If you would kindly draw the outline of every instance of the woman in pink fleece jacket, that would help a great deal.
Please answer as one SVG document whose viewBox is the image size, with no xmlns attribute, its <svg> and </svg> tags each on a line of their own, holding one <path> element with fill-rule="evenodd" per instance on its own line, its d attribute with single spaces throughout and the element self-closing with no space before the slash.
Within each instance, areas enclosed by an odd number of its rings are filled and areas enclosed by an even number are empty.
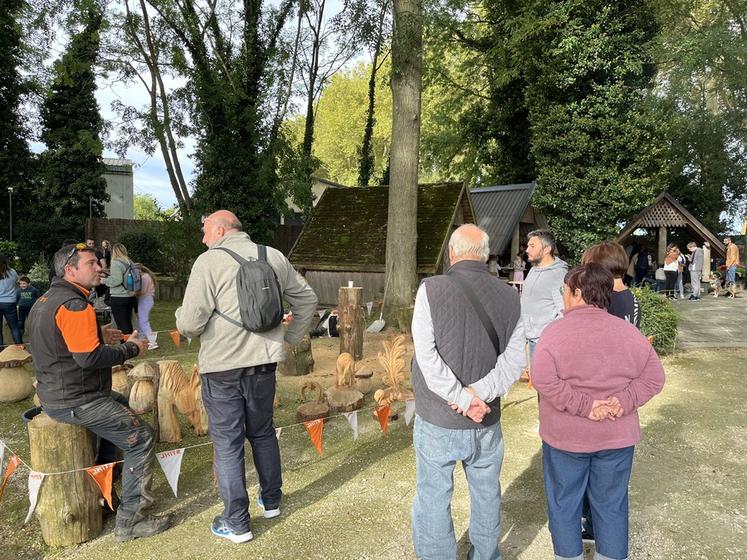
<svg viewBox="0 0 747 560">
<path fill-rule="evenodd" d="M 532 382 L 541 396 L 539 405 L 540 435 L 543 441 L 543 468 L 548 507 L 549 524 L 556 559 L 584 559 L 579 522 L 584 494 L 587 493 L 593 515 L 596 546 L 595 560 L 622 560 L 628 557 L 628 484 L 631 472 L 634 446 L 640 439 L 641 433 L 637 409 L 662 390 L 664 382 L 664 371 L 656 352 L 635 326 L 607 312 L 613 285 L 613 275 L 598 264 L 592 263 L 573 268 L 566 276 L 564 290 L 564 317 L 553 322 L 544 330 L 534 356 Z"/>
</svg>

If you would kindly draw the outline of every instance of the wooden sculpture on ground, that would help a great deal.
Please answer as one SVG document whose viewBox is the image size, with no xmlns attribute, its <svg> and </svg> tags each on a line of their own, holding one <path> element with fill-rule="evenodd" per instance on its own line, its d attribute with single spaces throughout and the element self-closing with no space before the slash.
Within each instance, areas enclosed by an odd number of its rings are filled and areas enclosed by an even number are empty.
<svg viewBox="0 0 747 560">
<path fill-rule="evenodd" d="M 128 379 L 128 373 L 134 366 L 129 362 L 125 362 L 124 364 L 118 365 L 112 367 L 112 390 L 121 394 L 127 398 L 129 398 L 130 386 Z"/>
<path fill-rule="evenodd" d="M 203 435 L 201 417 L 201 412 L 196 403 L 194 389 L 179 362 L 175 360 L 162 360 L 157 363 L 160 373 L 160 379 L 158 393 L 158 422 L 160 430 L 159 442 L 176 442 L 181 441 L 182 437 L 180 424 L 174 412 L 174 406 L 190 421 L 197 435 Z"/>
<path fill-rule="evenodd" d="M 200 414 L 200 426 L 199 430 L 195 427 L 196 435 L 204 435 L 208 433 L 208 428 L 209 426 L 207 413 L 203 402 L 201 388 L 201 379 L 197 364 L 194 363 L 190 380 L 190 384 L 194 395 L 196 405 Z"/>
<path fill-rule="evenodd" d="M 307 333 L 298 344 L 290 347 L 287 353 L 286 360 L 278 363 L 278 374 L 288 376 L 296 376 L 307 375 L 313 371 L 315 362 L 313 357 L 310 337 Z"/>
<path fill-rule="evenodd" d="M 318 383 L 309 381 L 305 383 L 301 388 L 301 400 L 306 401 L 308 391 L 317 391 L 317 402 L 305 403 L 298 407 L 296 416 L 297 422 L 304 422 L 322 418 L 326 418 L 329 414 L 329 405 L 323 401 L 322 388 Z"/>
<path fill-rule="evenodd" d="M 327 400 L 332 411 L 337 412 L 348 412 L 362 408 L 363 403 L 363 393 L 353 388 L 355 377 L 356 363 L 351 354 L 344 352 L 338 357 L 336 367 L 336 381 L 334 386 L 327 389 L 326 394 Z"/>
<path fill-rule="evenodd" d="M 404 335 L 400 335 L 390 341 L 383 341 L 384 351 L 378 353 L 378 358 L 379 362 L 383 367 L 385 372 L 383 377 L 383 381 L 387 387 L 376 391 L 374 395 L 375 401 L 380 405 L 389 405 L 394 401 L 405 401 L 413 398 L 412 392 L 406 389 L 402 388 L 401 384 L 407 379 L 409 373 L 404 369 L 405 361 L 404 357 L 405 353 L 404 340 Z"/>
<path fill-rule="evenodd" d="M 129 402 L 130 407 L 136 414 L 143 414 L 152 410 L 154 399 L 154 382 L 157 372 L 157 365 L 152 362 L 145 361 L 139 363 L 128 373 L 128 377 L 134 381 L 130 391 Z"/>
<path fill-rule="evenodd" d="M 0 402 L 14 402 L 23 400 L 31 396 L 34 392 L 33 380 L 30 372 L 26 369 L 25 365 L 32 361 L 31 355 L 21 346 L 9 345 L 0 354 Z"/>
</svg>

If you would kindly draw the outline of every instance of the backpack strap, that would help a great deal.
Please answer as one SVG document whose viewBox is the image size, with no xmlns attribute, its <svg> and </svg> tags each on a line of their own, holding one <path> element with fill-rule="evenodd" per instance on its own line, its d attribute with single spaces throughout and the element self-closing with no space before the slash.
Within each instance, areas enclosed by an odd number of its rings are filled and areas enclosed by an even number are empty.
<svg viewBox="0 0 747 560">
<path fill-rule="evenodd" d="M 234 251 L 230 249 L 223 247 L 216 247 L 210 250 L 220 250 L 225 252 L 232 256 L 239 264 L 239 265 L 243 265 L 247 260 L 239 255 Z M 263 246 L 259 246 L 257 247 L 261 247 Z"/>
<path fill-rule="evenodd" d="M 209 250 L 220 250 L 229 254 L 232 258 L 238 262 L 240 266 L 249 261 L 239 255 L 234 251 L 224 247 L 215 247 Z M 215 308 L 214 313 L 218 315 L 233 325 L 242 329 L 246 329 L 243 323 L 232 318 Z M 266 260 L 266 247 L 262 245 L 258 245 L 258 251 L 261 260 Z"/>
</svg>

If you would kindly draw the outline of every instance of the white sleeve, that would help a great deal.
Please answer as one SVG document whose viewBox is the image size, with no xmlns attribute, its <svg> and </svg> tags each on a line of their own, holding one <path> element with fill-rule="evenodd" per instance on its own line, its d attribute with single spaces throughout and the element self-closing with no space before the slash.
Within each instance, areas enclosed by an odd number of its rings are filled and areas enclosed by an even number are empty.
<svg viewBox="0 0 747 560">
<path fill-rule="evenodd" d="M 478 397 L 484 401 L 489 402 L 500 396 L 505 395 L 516 380 L 518 380 L 527 365 L 525 345 L 526 345 L 525 333 L 521 317 L 515 327 L 511 337 L 503 353 L 498 356 L 495 367 L 484 377 L 471 385 Z"/>
</svg>

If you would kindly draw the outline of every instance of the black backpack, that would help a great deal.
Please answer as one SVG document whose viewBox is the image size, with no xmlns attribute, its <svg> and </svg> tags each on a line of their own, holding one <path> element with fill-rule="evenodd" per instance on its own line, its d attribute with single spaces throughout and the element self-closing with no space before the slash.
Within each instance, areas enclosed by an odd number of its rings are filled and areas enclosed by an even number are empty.
<svg viewBox="0 0 747 560">
<path fill-rule="evenodd" d="M 223 247 L 214 248 L 228 253 L 240 264 L 236 277 L 236 283 L 241 319 L 240 323 L 216 309 L 216 313 L 229 322 L 250 332 L 266 332 L 274 329 L 281 324 L 284 315 L 281 289 L 274 270 L 267 261 L 267 247 L 258 244 L 258 259 L 247 260 L 231 250 Z"/>
</svg>

